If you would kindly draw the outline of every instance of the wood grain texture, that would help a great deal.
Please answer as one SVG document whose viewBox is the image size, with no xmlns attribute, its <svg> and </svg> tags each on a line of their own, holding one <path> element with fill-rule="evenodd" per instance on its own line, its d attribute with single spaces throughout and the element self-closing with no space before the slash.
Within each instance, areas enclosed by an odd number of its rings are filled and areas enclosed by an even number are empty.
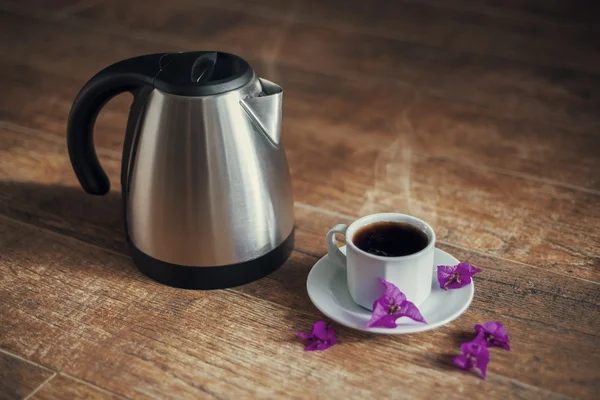
<svg viewBox="0 0 600 400">
<path fill-rule="evenodd" d="M 474 397 L 507 396 L 511 393 L 525 398 L 558 397 L 554 390 L 589 398 L 593 386 L 573 385 L 562 369 L 540 368 L 542 358 L 531 364 L 534 356 L 573 357 L 578 379 L 587 382 L 595 377 L 598 360 L 589 340 L 566 341 L 563 349 L 542 346 L 534 352 L 495 352 L 485 389 L 479 379 L 468 379 L 446 363 L 459 341 L 471 336 L 473 322 L 495 315 L 490 310 L 483 313 L 474 307 L 458 321 L 434 332 L 402 338 L 374 336 L 338 328 L 341 344 L 324 354 L 306 355 L 293 334 L 294 329 L 307 329 L 319 316 L 312 307 L 302 308 L 300 304 L 279 304 L 243 294 L 235 290 L 202 292 L 177 290 L 153 283 L 137 272 L 128 259 L 3 219 L 0 228 L 4 251 L 0 258 L 0 267 L 6 277 L 1 284 L 6 306 L 5 322 L 0 329 L 0 343 L 4 347 L 122 395 L 134 397 L 157 395 L 168 397 L 199 395 L 210 397 L 225 393 L 227 397 L 268 396 L 302 397 L 318 393 L 323 396 L 359 398 L 378 396 L 389 397 L 388 388 L 406 384 L 407 395 L 463 397 L 458 391 L 466 391 Z M 530 335 L 534 328 L 516 320 L 505 318 L 507 328 L 522 349 L 539 345 Z M 534 380 L 552 382 L 543 390 L 522 381 L 529 371 Z M 518 380 L 507 378 L 503 373 L 519 375 Z M 429 379 L 437 382 L 435 386 L 423 385 Z M 286 293 L 283 287 L 269 293 Z M 369 352 L 369 362 L 364 359 L 365 351 Z M 582 360 L 590 369 L 580 368 Z M 524 365 L 518 372 L 514 365 Z"/>
<path fill-rule="evenodd" d="M 600 295 L 597 284 L 573 279 L 548 272 L 543 269 L 516 264 L 509 261 L 485 256 L 455 247 L 441 245 L 462 260 L 467 260 L 485 271 L 478 279 L 476 297 L 469 313 L 444 331 L 451 336 L 457 332 L 453 326 L 460 326 L 461 331 L 469 331 L 473 324 L 496 318 L 506 323 L 519 350 L 511 352 L 509 356 L 499 355 L 507 364 L 501 367 L 503 375 L 531 385 L 540 385 L 547 380 L 553 383 L 547 389 L 560 393 L 586 395 L 597 376 L 600 355 L 595 349 L 599 341 L 597 332 L 600 315 Z M 40 158 L 38 144 L 45 149 L 47 157 L 54 161 L 43 170 L 55 179 L 50 183 L 38 169 L 5 157 L 6 167 L 0 166 L 4 183 L 1 192 L 0 210 L 13 218 L 126 254 L 120 211 L 120 199 L 117 192 L 105 198 L 90 197 L 77 187 L 66 154 L 61 154 L 57 145 L 42 139 L 20 140 L 14 134 L 5 134 L 0 137 L 14 137 L 11 153 L 17 153 L 21 160 Z M 326 210 L 316 210 L 301 204 L 296 208 L 297 232 L 296 252 L 284 267 L 264 279 L 234 290 L 274 304 L 301 310 L 310 310 L 315 319 L 319 315 L 305 295 L 305 283 L 309 270 L 319 256 L 326 253 L 323 239 L 328 229 L 336 223 L 346 223 L 351 220 Z M 422 359 L 421 346 L 429 346 L 425 336 L 415 349 L 402 348 L 402 353 L 412 361 L 426 368 L 431 358 Z M 110 177 L 115 179 L 120 164 L 115 160 L 106 164 Z M 137 283 L 150 281 L 137 272 L 127 258 L 126 263 L 132 270 L 133 278 Z M 453 346 L 451 337 L 437 351 L 443 355 Z M 528 369 L 514 369 L 512 364 L 518 361 Z M 564 374 L 564 369 L 574 372 L 572 376 Z M 565 367 L 557 373 L 555 364 Z M 19 165 L 17 169 L 8 169 L 9 165 Z M 561 343 L 559 352 L 555 344 Z M 579 383 L 573 383 L 576 375 Z"/>
<path fill-rule="evenodd" d="M 78 6 L 85 7 L 85 3 L 90 3 L 90 0 L 2 0 L 0 5 L 17 6 L 22 10 L 39 11 L 61 11 L 70 9 L 74 7 L 80 11 Z"/>
<path fill-rule="evenodd" d="M 596 50 L 599 43 L 596 31 L 567 26 L 558 26 L 538 23 L 516 21 L 494 16 L 485 16 L 480 13 L 471 13 L 467 12 L 463 15 L 456 15 L 453 19 L 457 25 L 457 29 L 449 38 L 446 44 L 449 48 L 463 52 L 496 56 L 543 65 L 569 67 L 584 71 L 600 71 L 600 55 Z"/>
<path fill-rule="evenodd" d="M 436 155 L 428 156 L 427 143 L 420 145 L 423 135 L 415 131 L 409 121 L 400 117 L 392 118 L 388 116 L 387 122 L 393 125 L 375 140 L 369 130 L 352 131 L 353 141 L 348 141 L 345 133 L 323 135 L 320 131 L 306 130 L 293 120 L 284 137 L 292 174 L 296 200 L 305 203 L 355 217 L 373 212 L 398 210 L 417 215 L 431 222 L 436 229 L 440 240 L 452 244 L 482 251 L 595 281 L 599 280 L 597 244 L 598 238 L 593 228 L 599 221 L 598 195 L 510 175 L 463 162 L 460 158 Z M 593 166 L 600 162 L 592 150 L 587 162 Z M 5 157 L 12 157 L 11 164 L 20 162 L 17 153 L 10 152 Z M 113 182 L 117 182 L 118 162 L 114 160 Z M 593 136 L 588 147 L 593 149 L 597 142 Z M 434 144 L 437 136 L 434 132 L 429 141 Z M 110 154 L 119 157 L 118 147 Z M 67 164 L 65 148 L 63 155 L 63 162 Z M 506 190 L 510 190 L 510 198 L 505 197 Z M 555 151 L 562 150 L 558 142 Z M 9 135 L 7 141 L 16 140 Z M 66 165 L 63 174 L 70 170 Z M 578 215 L 588 216 L 582 220 Z"/>
<path fill-rule="evenodd" d="M 539 124 L 542 132 L 556 128 L 596 135 L 600 128 L 596 113 L 599 106 L 600 75 L 580 72 L 560 67 L 540 67 L 521 62 L 463 53 L 341 31 L 306 25 L 299 25 L 291 30 L 289 42 L 282 44 L 277 56 L 277 64 L 263 63 L 255 59 L 261 53 L 252 47 L 244 45 L 253 64 L 262 75 L 272 76 L 278 74 L 280 64 L 314 72 L 316 84 L 331 81 L 327 86 L 338 89 L 339 76 L 360 77 L 360 81 L 374 81 L 372 89 L 362 96 L 371 99 L 382 86 L 402 94 L 417 83 L 415 90 L 453 102 L 467 103 L 488 115 L 505 119 L 529 120 Z M 0 21 L 5 32 L 3 46 L 10 50 L 5 56 L 26 64 L 67 77 L 80 77 L 80 86 L 97 71 L 119 59 L 147 52 L 164 51 L 164 47 L 146 39 L 157 39 L 176 50 L 213 46 L 198 39 L 189 43 L 188 36 L 169 31 L 169 24 L 165 27 L 166 33 L 142 33 L 123 38 L 126 33 L 118 29 L 109 30 L 93 21 L 85 22 L 77 20 L 72 26 L 63 22 L 43 21 L 0 13 Z M 292 37 L 296 35 L 318 38 L 319 46 L 304 45 L 309 42 Z M 226 46 L 234 46 L 236 42 L 225 35 L 222 39 Z M 77 37 L 89 46 L 75 45 L 71 37 Z M 21 47 L 7 38 L 19 35 Z M 68 60 L 80 58 L 76 69 Z M 394 60 L 380 57 L 379 53 L 398 58 Z M 346 63 L 347 56 L 357 58 L 356 62 Z M 360 53 L 360 47 L 373 54 Z M 361 106 L 366 102 L 362 98 L 357 98 Z M 116 40 L 120 44 L 118 49 L 113 45 Z M 32 34 L 39 30 L 43 35 Z M 384 92 L 382 98 L 390 98 Z M 25 53 L 24 48 L 33 50 Z"/>
<path fill-rule="evenodd" d="M 385 1 L 366 3 L 359 0 L 347 0 L 342 8 L 336 0 L 302 0 L 295 9 L 294 20 L 299 23 L 324 27 L 427 45 L 446 47 L 462 52 L 495 56 L 513 60 L 525 61 L 542 65 L 558 65 L 598 71 L 600 67 L 599 59 L 595 50 L 598 42 L 594 25 L 584 23 L 593 20 L 592 15 L 600 16 L 600 7 L 592 1 L 578 2 L 556 2 L 530 1 L 496 2 L 506 4 L 489 4 L 495 2 L 467 1 Z M 568 15 L 582 16 L 581 24 L 571 25 L 539 17 Z M 272 1 L 266 6 L 275 12 L 274 18 L 280 17 L 283 11 Z M 242 1 L 226 0 L 221 6 L 230 7 L 234 4 L 243 7 Z M 535 18 L 521 18 L 529 15 Z"/>
<path fill-rule="evenodd" d="M 338 76 L 368 80 L 378 80 L 389 87 L 391 82 L 401 83 L 398 91 L 406 90 L 402 83 L 419 83 L 418 90 L 453 101 L 469 102 L 491 115 L 548 122 L 570 130 L 598 131 L 600 125 L 595 117 L 599 104 L 598 99 L 599 75 L 572 70 L 561 66 L 537 66 L 518 60 L 509 60 L 417 44 L 307 24 L 291 25 L 286 41 L 276 45 L 282 48 L 277 52 L 277 62 L 329 76 L 330 80 L 336 81 Z M 166 20 L 158 29 L 151 15 L 128 13 L 122 15 L 135 15 L 136 24 L 118 16 L 106 16 L 112 9 L 100 2 L 99 9 L 93 7 L 83 13 L 84 20 L 53 22 L 6 18 L 7 32 L 19 32 L 24 25 L 43 25 L 46 40 L 41 43 L 39 35 L 21 34 L 26 47 L 36 49 L 35 54 L 19 57 L 22 62 L 34 57 L 31 63 L 70 76 L 74 75 L 86 79 L 99 69 L 115 61 L 113 48 L 114 36 L 129 36 L 128 40 L 120 39 L 122 57 L 137 55 L 140 48 L 158 52 L 165 48 L 148 43 L 148 39 L 157 40 L 170 46 L 175 46 L 174 50 L 220 46 L 226 50 L 240 42 L 227 35 L 219 35 L 219 42 L 203 41 L 200 34 L 190 41 L 191 36 L 179 31 L 187 24 Z M 81 63 L 105 60 L 104 64 L 97 64 L 93 70 L 74 70 L 60 62 L 80 54 L 80 49 L 73 47 L 65 37 L 74 35 L 94 42 L 96 53 Z M 272 58 L 249 44 L 243 44 L 244 49 L 235 49 L 240 53 L 253 59 L 264 55 L 270 62 Z M 57 43 L 66 57 L 58 61 L 53 50 L 47 47 L 48 42 Z M 318 38 L 319 46 L 306 45 L 302 37 Z M 268 62 L 264 69 L 266 75 L 273 75 L 273 65 Z M 10 57 L 18 57 L 22 47 L 11 49 Z M 192 10 L 200 4 L 183 2 L 180 7 L 186 6 Z M 120 28 L 106 29 L 106 22 L 119 24 Z M 127 34 L 133 25 L 145 28 L 135 28 L 139 34 Z M 347 57 L 355 57 L 355 62 L 346 62 Z M 15 45 L 7 40 L 7 48 Z M 118 3 L 123 7 L 130 3 Z"/>
<path fill-rule="evenodd" d="M 225 0 L 121 1 L 105 0 L 60 14 L 61 2 L 32 1 L 18 5 L 0 1 L 0 84 L 4 89 L 0 104 L 0 348 L 73 377 L 58 374 L 35 394 L 40 398 L 220 398 L 395 398 L 399 390 L 409 398 L 596 398 L 600 388 L 600 238 L 596 228 L 600 223 L 600 143 L 598 42 L 587 14 L 596 7 L 584 2 L 493 0 L 438 0 L 382 2 L 373 6 L 350 0 L 341 8 L 332 0 L 258 1 Z M 79 186 L 69 163 L 65 140 L 65 123 L 73 99 L 85 81 L 102 68 L 118 60 L 144 53 L 204 49 L 229 50 L 248 58 L 259 74 L 281 84 L 285 90 L 283 135 L 293 180 L 297 237 L 295 251 L 283 267 L 263 279 L 234 289 L 206 292 L 177 290 L 155 283 L 136 270 L 126 252 L 118 190 L 103 197 L 87 196 Z M 324 237 L 329 227 L 367 213 L 386 210 L 410 212 L 431 222 L 438 233 L 439 247 L 483 269 L 475 279 L 476 293 L 470 309 L 454 322 L 428 333 L 384 338 L 335 326 L 340 343 L 324 353 L 305 353 L 293 330 L 307 331 L 322 316 L 307 298 L 305 284 L 310 268 L 325 252 Z M 449 362 L 463 341 L 473 338 L 473 325 L 489 320 L 503 321 L 511 337 L 512 351 L 493 351 L 486 382 L 456 369 Z M 124 94 L 109 103 L 98 119 L 94 142 L 115 189 L 118 185 L 122 140 L 130 97 Z"/>
<path fill-rule="evenodd" d="M 524 21 L 532 21 L 549 24 L 564 24 L 578 27 L 597 28 L 597 17 L 600 12 L 600 4 L 594 0 L 576 0 L 572 1 L 552 0 L 541 1 L 537 0 L 488 0 L 484 1 L 474 0 L 419 0 L 438 7 L 473 11 L 489 15 Z"/>
<path fill-rule="evenodd" d="M 296 201 L 355 217 L 373 212 L 397 210 L 413 214 L 430 221 L 436 230 L 440 241 L 505 257 L 568 275 L 599 281 L 598 235 L 592 227 L 597 226 L 600 197 L 596 195 L 459 164 L 453 161 L 414 154 L 410 149 L 410 134 L 393 139 L 375 141 L 355 135 L 355 145 L 349 145 L 345 138 L 304 131 L 300 135 L 290 135 L 284 138 L 290 164 Z M 34 160 L 51 146 L 56 149 L 56 156 L 51 160 L 59 166 L 60 173 L 54 174 L 57 183 L 63 183 L 64 176 L 69 176 L 69 185 L 76 185 L 64 146 L 48 143 L 38 146 L 35 141 L 24 141 L 21 134 L 3 130 L 7 152 L 3 158 L 6 166 L 7 179 L 19 181 L 29 174 L 47 174 L 37 168 L 34 161 L 13 172 L 13 167 L 27 160 L 22 155 L 27 154 Z M 117 152 L 106 154 L 106 165 L 113 182 L 118 182 L 120 166 Z M 86 204 L 100 204 L 102 199 L 90 198 L 84 200 Z M 70 206 L 59 213 L 69 219 Z M 61 207 L 59 202 L 47 202 L 54 207 Z M 510 190 L 510 199 L 505 196 L 506 190 Z M 21 195 L 28 190 L 20 190 Z"/>
<path fill-rule="evenodd" d="M 574 133 L 526 120 L 510 121 L 488 117 L 476 107 L 462 106 L 434 98 L 414 96 L 410 87 L 402 91 L 375 83 L 355 84 L 345 80 L 333 80 L 289 68 L 273 70 L 272 77 L 291 89 L 285 106 L 284 137 L 290 159 L 298 201 L 356 216 L 372 211 L 392 209 L 415 212 L 436 224 L 440 212 L 440 238 L 446 242 L 516 259 L 526 263 L 553 268 L 564 273 L 595 280 L 598 273 L 597 238 L 592 227 L 597 223 L 597 195 L 552 185 L 477 167 L 488 166 L 528 174 L 569 184 L 577 181 L 581 186 L 597 189 L 599 140 L 592 128 Z M 40 94 L 38 106 L 26 96 L 21 103 L 8 102 L 18 122 L 41 119 L 41 126 L 62 137 L 65 131 L 53 129 L 64 123 L 71 101 L 79 87 L 74 83 L 60 85 L 55 92 L 51 88 L 49 76 L 46 97 Z M 108 127 L 100 117 L 97 144 L 118 152 L 121 144 L 126 108 L 125 98 L 104 114 Z M 466 121 L 471 125 L 466 127 L 459 120 L 454 131 L 445 126 L 437 128 L 434 110 L 441 110 L 443 117 L 457 109 L 467 109 Z M 64 121 L 45 126 L 44 104 L 57 104 L 59 108 L 46 114 Z M 363 98 L 374 91 L 382 95 L 363 107 Z M 491 123 L 493 128 L 479 132 L 475 117 L 483 118 L 482 125 Z M 453 214 L 456 195 L 466 204 Z M 572 104 L 574 99 L 557 96 L 564 104 Z M 496 140 L 490 135 L 500 129 L 504 132 Z M 577 218 L 584 213 L 590 213 L 586 219 Z M 511 192 L 510 198 L 505 198 L 506 189 Z M 323 160 L 335 160 L 332 166 Z M 442 193 L 438 189 L 444 186 L 448 189 Z M 59 77 L 59 83 L 70 82 Z M 12 93 L 23 93 L 18 87 Z M 544 115 L 551 114 L 549 105 Z M 352 134 L 352 143 L 345 139 Z M 133 48 L 134 42 L 123 46 Z M 306 154 L 317 155 L 316 160 Z M 505 221 L 511 221 L 507 230 Z M 67 52 L 73 57 L 74 49 Z"/>
<path fill-rule="evenodd" d="M 598 125 L 595 112 L 598 108 L 599 75 L 592 73 L 577 73 L 563 67 L 539 67 L 516 61 L 418 45 L 412 43 L 380 38 L 363 36 L 354 33 L 307 25 L 298 24 L 291 27 L 275 61 L 335 77 L 341 76 L 362 81 L 377 79 L 391 89 L 400 84 L 395 90 L 402 91 L 405 84 L 415 84 L 420 91 L 453 101 L 469 102 L 488 109 L 488 113 L 506 118 L 532 119 L 536 121 L 546 121 L 566 127 L 593 128 L 597 131 Z M 373 91 L 361 100 L 379 97 L 379 91 Z M 319 46 L 307 45 L 316 41 L 318 36 Z M 308 64 L 303 61 L 307 59 L 316 60 Z M 351 64 L 346 61 L 350 58 L 355 59 Z"/>
<path fill-rule="evenodd" d="M 574 111 L 577 98 L 562 94 L 558 87 L 540 82 L 530 88 L 517 88 L 518 79 L 512 80 L 507 77 L 505 85 L 493 85 L 478 89 L 480 93 L 488 93 L 489 99 L 503 96 L 522 99 L 513 108 L 527 107 L 532 112 L 522 117 L 498 115 L 496 108 L 486 106 L 483 94 L 475 104 L 466 99 L 451 99 L 439 89 L 439 96 L 428 94 L 421 87 L 387 85 L 383 82 L 356 82 L 303 71 L 295 68 L 281 67 L 270 70 L 272 77 L 286 87 L 284 130 L 284 137 L 294 135 L 301 129 L 336 138 L 353 138 L 347 142 L 358 141 L 368 137 L 372 143 L 405 136 L 408 142 L 403 145 L 418 153 L 450 159 L 456 162 L 499 168 L 592 189 L 600 188 L 597 180 L 598 154 L 600 147 L 600 137 L 593 124 L 583 125 L 572 124 L 566 129 L 547 122 L 564 107 L 566 115 Z M 596 94 L 600 89 L 600 81 L 581 83 L 581 87 Z M 589 106 L 589 119 L 596 119 Z"/>
<path fill-rule="evenodd" d="M 116 400 L 122 398 L 122 397 L 111 394 L 102 389 L 96 388 L 90 385 L 73 379 L 63 375 L 58 375 L 45 385 L 30 398 L 34 400 L 61 400 L 70 399 L 93 400 Z"/>
<path fill-rule="evenodd" d="M 594 190 L 600 190 L 600 176 L 596 173 L 600 136 L 589 126 L 562 128 L 543 121 L 499 117 L 493 110 L 473 103 L 450 100 L 425 94 L 412 87 L 395 88 L 379 83 L 355 82 L 282 66 L 265 68 L 259 63 L 257 68 L 260 73 L 282 84 L 286 91 L 284 106 L 284 137 L 290 135 L 300 127 L 341 137 L 355 135 L 385 138 L 400 133 L 402 126 L 413 129 L 411 146 L 416 152 L 470 164 L 521 173 L 533 177 Z M 41 130 L 61 138 L 65 136 L 66 122 L 72 102 L 81 86 L 85 83 L 84 78 L 65 77 L 12 61 L 3 61 L 0 83 L 8 95 L 0 99 L 0 116 L 2 120 Z M 131 96 L 121 95 L 111 101 L 102 111 L 95 127 L 95 141 L 98 146 L 119 152 L 122 145 L 126 120 Z M 574 98 L 553 99 L 550 94 L 536 104 L 547 109 L 539 117 L 556 113 L 558 104 L 574 104 Z M 36 91 L 28 90 L 32 78 L 40 81 Z M 372 92 L 378 92 L 377 98 L 365 101 Z M 518 95 L 522 100 L 528 96 L 525 92 Z"/>
<path fill-rule="evenodd" d="M 167 14 L 175 18 L 170 24 L 160 26 L 155 29 L 174 32 L 187 24 L 177 19 L 178 6 L 191 13 L 203 4 L 220 9 L 224 12 L 232 12 L 264 16 L 267 23 L 276 25 L 282 20 L 292 19 L 296 23 L 290 28 L 291 37 L 281 45 L 282 49 L 303 45 L 303 43 L 324 43 L 323 39 L 342 31 L 349 32 L 357 51 L 355 57 L 359 62 L 362 55 L 371 59 L 376 58 L 364 52 L 362 43 L 369 34 L 384 39 L 392 38 L 400 41 L 439 47 L 446 47 L 462 52 L 495 56 L 513 60 L 525 61 L 541 65 L 561 66 L 600 72 L 600 57 L 595 50 L 599 43 L 595 31 L 587 26 L 572 26 L 560 24 L 549 24 L 542 20 L 512 18 L 492 13 L 482 13 L 475 7 L 447 7 L 412 1 L 405 1 L 366 3 L 356 0 L 346 1 L 342 8 L 336 0 L 305 0 L 297 2 L 283 2 L 263 1 L 251 6 L 239 0 L 227 0 L 217 3 L 182 0 L 170 7 Z M 119 21 L 115 14 L 115 10 L 139 8 L 135 1 L 123 6 L 113 0 L 82 11 L 81 15 L 101 21 Z M 311 34 L 321 35 L 319 41 L 296 42 L 296 38 L 312 38 L 309 27 L 326 27 L 327 36 L 320 29 Z M 156 14 L 152 13 L 151 18 L 133 17 L 143 28 L 151 28 Z M 121 15 L 135 15 L 136 13 L 123 11 Z M 600 9 L 590 4 L 590 11 Z M 293 33 L 297 29 L 303 32 L 297 36 Z M 334 47 L 327 47 L 325 51 L 332 51 Z M 375 44 L 364 42 L 368 47 Z"/>
<path fill-rule="evenodd" d="M 97 20 L 104 24 L 108 23 L 155 33 L 162 32 L 179 37 L 186 38 L 198 48 L 208 48 L 235 53 L 243 57 L 263 57 L 271 59 L 279 46 L 281 39 L 288 25 L 287 18 L 271 19 L 255 14 L 219 8 L 212 2 L 199 2 L 195 0 L 185 0 L 173 2 L 166 2 L 158 0 L 133 0 L 125 2 L 118 0 L 100 1 L 92 7 L 88 8 L 77 15 Z"/>
<path fill-rule="evenodd" d="M 4 352 L 0 352 L 0 400 L 13 400 L 22 399 L 26 397 L 54 375 L 52 371 L 40 367 L 8 354 Z M 5 304 L 3 304 L 2 308 L 4 313 Z M 0 321 L 4 319 L 0 316 Z"/>
<path fill-rule="evenodd" d="M 600 197 L 594 193 L 588 193 L 482 169 L 468 167 L 451 159 L 441 159 L 412 152 L 411 142 L 413 135 L 407 128 L 396 136 L 377 141 L 356 136 L 352 140 L 306 131 L 303 136 L 289 135 L 283 143 L 294 150 L 288 153 L 291 167 L 296 200 L 325 209 L 356 217 L 375 212 L 397 211 L 416 215 L 430 222 L 436 231 L 440 241 L 481 251 L 549 269 L 567 275 L 600 281 L 599 256 L 598 251 L 599 235 L 594 227 L 600 223 Z"/>
<path fill-rule="evenodd" d="M 0 11 L 0 38 L 4 51 L 1 57 L 23 64 L 33 66 L 44 71 L 50 71 L 62 76 L 69 76 L 80 77 L 82 85 L 101 69 L 113 63 L 126 58 L 144 54 L 165 51 L 165 45 L 142 39 L 124 41 L 120 41 L 119 30 L 112 27 L 88 25 L 84 24 L 66 25 L 67 29 L 62 28 L 66 23 L 59 21 L 54 21 L 50 15 L 45 18 L 41 15 L 29 16 L 4 11 Z M 184 51 L 186 47 L 175 40 L 167 46 L 169 51 Z M 10 39 L 18 36 L 21 46 L 14 40 Z"/>
</svg>

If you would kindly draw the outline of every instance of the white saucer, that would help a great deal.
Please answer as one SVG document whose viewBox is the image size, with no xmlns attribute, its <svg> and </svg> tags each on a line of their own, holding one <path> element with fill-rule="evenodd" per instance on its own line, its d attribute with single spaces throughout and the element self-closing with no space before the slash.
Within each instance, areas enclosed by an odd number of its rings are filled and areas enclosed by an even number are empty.
<svg viewBox="0 0 600 400">
<path fill-rule="evenodd" d="M 307 289 L 309 298 L 313 303 L 324 315 L 342 325 L 355 329 L 368 332 L 383 334 L 404 334 L 422 332 L 442 326 L 454 320 L 467 310 L 474 296 L 474 283 L 458 289 L 451 289 L 446 291 L 440 288 L 437 279 L 437 265 L 455 265 L 460 262 L 451 255 L 436 247 L 434 262 L 435 266 L 432 281 L 432 291 L 426 300 L 418 307 L 427 324 L 415 322 L 406 317 L 398 319 L 396 328 L 383 328 L 379 327 L 367 328 L 366 323 L 371 319 L 371 312 L 355 303 L 348 292 L 345 268 L 332 260 L 326 255 L 319 260 L 312 268 L 307 279 Z M 345 245 L 339 249 L 345 254 Z"/>
</svg>

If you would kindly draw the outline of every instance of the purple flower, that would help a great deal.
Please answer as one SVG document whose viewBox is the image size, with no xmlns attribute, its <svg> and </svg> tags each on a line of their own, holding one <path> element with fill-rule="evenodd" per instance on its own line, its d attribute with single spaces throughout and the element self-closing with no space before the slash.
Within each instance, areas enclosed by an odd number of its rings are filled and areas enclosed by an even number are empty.
<svg viewBox="0 0 600 400">
<path fill-rule="evenodd" d="M 478 333 L 477 338 L 481 339 L 485 343 L 487 347 L 501 347 L 510 351 L 509 338 L 504 327 L 500 322 L 494 321 L 490 321 L 480 325 L 478 324 L 473 327 Z"/>
<path fill-rule="evenodd" d="M 453 358 L 453 363 L 464 370 L 471 370 L 473 367 L 477 367 L 481 372 L 482 378 L 486 379 L 486 369 L 490 359 L 490 354 L 485 342 L 481 340 L 478 336 L 475 340 L 461 344 L 461 348 L 462 354 Z"/>
<path fill-rule="evenodd" d="M 406 296 L 394 285 L 381 278 L 379 278 L 385 287 L 385 291 L 383 295 L 374 302 L 372 316 L 366 326 L 369 327 L 380 327 L 393 328 L 397 327 L 396 320 L 401 317 L 406 316 L 418 322 L 426 322 L 415 305 L 411 302 L 406 300 Z"/>
<path fill-rule="evenodd" d="M 311 333 L 307 334 L 297 331 L 296 330 L 296 334 L 304 340 L 309 342 L 305 348 L 305 351 L 324 350 L 328 348 L 337 343 L 333 327 L 327 325 L 326 321 L 317 321 L 313 326 Z"/>
<path fill-rule="evenodd" d="M 457 264 L 456 266 L 447 266 L 439 265 L 437 273 L 438 281 L 440 285 L 444 290 L 460 288 L 469 285 L 471 282 L 471 277 L 480 272 L 481 270 L 465 262 Z"/>
</svg>

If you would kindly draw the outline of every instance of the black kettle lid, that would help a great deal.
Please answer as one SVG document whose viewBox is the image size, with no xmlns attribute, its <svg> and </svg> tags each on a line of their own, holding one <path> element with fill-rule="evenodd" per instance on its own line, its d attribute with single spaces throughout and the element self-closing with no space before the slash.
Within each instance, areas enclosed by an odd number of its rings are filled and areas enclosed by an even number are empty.
<svg viewBox="0 0 600 400">
<path fill-rule="evenodd" d="M 198 51 L 194 52 L 164 53 L 158 60 L 159 65 L 155 66 L 158 70 L 153 83 L 157 89 L 172 94 L 186 96 L 199 96 L 214 95 L 230 91 L 243 86 L 252 80 L 254 72 L 248 63 L 240 57 L 229 53 L 210 51 Z"/>
</svg>

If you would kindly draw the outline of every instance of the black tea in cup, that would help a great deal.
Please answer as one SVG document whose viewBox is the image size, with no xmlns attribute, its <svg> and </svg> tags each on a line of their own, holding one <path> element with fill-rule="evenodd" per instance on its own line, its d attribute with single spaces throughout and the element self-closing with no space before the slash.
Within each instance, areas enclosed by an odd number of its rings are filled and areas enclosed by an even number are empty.
<svg viewBox="0 0 600 400">
<path fill-rule="evenodd" d="M 352 239 L 353 243 L 360 249 L 371 254 L 379 256 L 392 257 L 407 256 L 418 252 L 427 247 L 429 240 L 427 234 L 415 226 L 408 223 L 400 222 L 375 222 L 359 229 L 354 235 Z"/>
</svg>

